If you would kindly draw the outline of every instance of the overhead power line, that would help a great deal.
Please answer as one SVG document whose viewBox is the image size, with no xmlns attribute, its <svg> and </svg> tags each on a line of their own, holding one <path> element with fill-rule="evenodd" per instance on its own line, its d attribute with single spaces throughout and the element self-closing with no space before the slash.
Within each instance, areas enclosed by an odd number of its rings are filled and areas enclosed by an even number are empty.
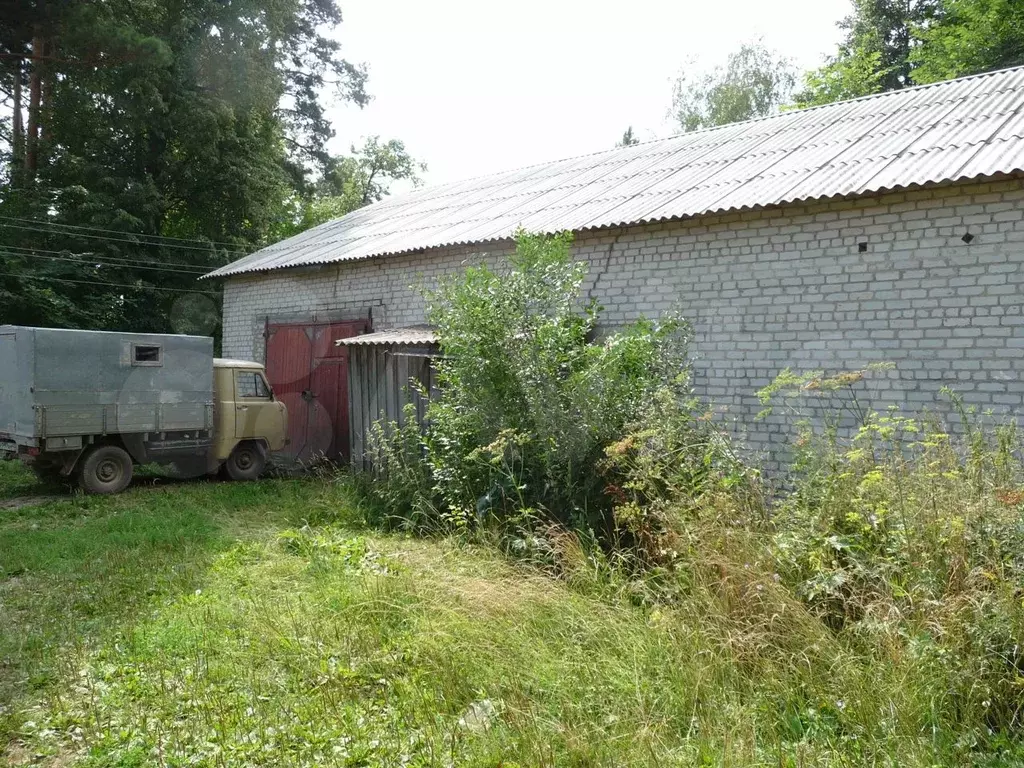
<svg viewBox="0 0 1024 768">
<path fill-rule="evenodd" d="M 216 241 L 193 238 L 182 238 L 163 235 L 130 233 L 120 230 L 107 229 L 88 225 L 70 224 L 44 219 L 35 219 L 0 215 L 0 220 L 13 221 L 31 224 L 41 224 L 79 230 L 85 230 L 127 236 L 159 239 L 199 245 L 218 245 L 238 252 L 242 252 L 237 245 L 221 241 Z"/>
<path fill-rule="evenodd" d="M 135 259 L 128 257 L 103 255 L 92 252 L 75 252 L 68 250 L 58 250 L 6 245 L 0 245 L 0 250 L 15 252 L 15 255 L 23 255 L 46 254 L 52 254 L 63 257 L 72 256 L 87 260 L 108 261 L 119 264 L 167 267 L 179 267 L 186 270 L 193 270 L 199 274 L 205 274 L 214 268 L 210 267 L 182 262 L 171 262 Z"/>
<path fill-rule="evenodd" d="M 196 279 L 204 273 L 154 266 L 128 264 L 98 260 L 82 260 L 82 259 L 31 253 L 16 253 L 0 250 L 0 255 L 17 257 L 21 256 L 72 263 L 84 267 L 102 266 L 107 267 L 118 267 L 124 269 L 133 269 L 148 270 L 187 275 Z"/>
<path fill-rule="evenodd" d="M 36 226 L 31 226 L 20 224 L 14 224 L 0 221 L 0 226 L 16 229 L 48 234 L 60 234 L 73 237 L 94 239 L 109 242 L 123 243 L 137 246 L 142 245 L 197 251 L 214 252 L 218 250 L 212 244 L 208 244 L 204 247 L 184 245 L 172 243 L 151 242 L 97 235 L 83 232 L 72 232 L 59 229 L 40 230 L 39 225 L 45 226 L 46 222 L 38 222 Z M 247 251 L 228 251 L 226 252 L 244 255 L 248 255 Z"/>
<path fill-rule="evenodd" d="M 4 272 L 0 272 L 0 276 L 50 281 L 75 284 L 92 285 L 111 288 L 121 288 L 135 290 L 148 290 L 194 294 L 212 296 L 219 295 L 214 292 L 175 288 L 169 288 L 153 286 L 111 283 L 89 280 L 80 280 Z"/>
</svg>

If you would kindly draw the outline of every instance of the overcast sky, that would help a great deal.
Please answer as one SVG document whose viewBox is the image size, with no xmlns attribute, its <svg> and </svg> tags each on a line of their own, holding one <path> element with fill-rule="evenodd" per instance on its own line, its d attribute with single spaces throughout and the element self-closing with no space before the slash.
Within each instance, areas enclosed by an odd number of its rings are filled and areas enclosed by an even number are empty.
<svg viewBox="0 0 1024 768">
<path fill-rule="evenodd" d="M 641 140 L 671 135 L 674 131 L 667 118 L 673 78 L 691 57 L 705 66 L 720 63 L 743 42 L 758 38 L 806 69 L 817 65 L 841 38 L 835 23 L 848 12 L 851 0 L 617 0 L 520 0 L 500 3 L 479 0 L 340 0 L 344 21 L 338 33 L 346 58 L 369 64 L 369 90 L 374 98 L 368 107 L 337 106 L 329 113 L 337 133 L 334 149 L 339 152 L 368 135 L 403 139 L 411 153 L 429 166 L 425 181 L 439 183 L 611 148 L 630 124 Z"/>
</svg>

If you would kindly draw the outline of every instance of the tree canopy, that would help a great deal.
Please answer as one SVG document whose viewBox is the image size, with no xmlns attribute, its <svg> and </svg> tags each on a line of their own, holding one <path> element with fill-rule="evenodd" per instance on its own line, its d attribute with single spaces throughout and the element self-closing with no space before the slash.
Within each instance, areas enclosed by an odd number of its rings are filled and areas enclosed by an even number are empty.
<svg viewBox="0 0 1024 768">
<path fill-rule="evenodd" d="M 926 83 L 1024 64 L 1024 4 L 1018 0 L 945 0 L 942 13 L 933 24 L 916 32 L 921 44 L 911 52 L 915 83 Z"/>
<path fill-rule="evenodd" d="M 275 231 L 275 240 L 288 237 L 382 199 L 386 196 L 392 183 L 396 181 L 407 181 L 415 186 L 420 183 L 418 174 L 427 168 L 412 158 L 400 140 L 381 141 L 378 135 L 367 139 L 361 147 L 351 147 L 352 155 L 329 158 L 320 177 L 301 195 L 294 195 L 288 202 L 294 215 L 285 219 Z"/>
<path fill-rule="evenodd" d="M 672 114 L 683 132 L 766 116 L 777 110 L 788 100 L 795 81 L 793 66 L 789 61 L 769 50 L 761 42 L 743 44 L 739 50 L 731 54 L 725 66 L 707 70 L 691 66 L 683 71 L 675 83 L 673 91 Z"/>
<path fill-rule="evenodd" d="M 57 0 L 0 0 L 0 322 L 158 331 L 175 330 L 198 304 L 204 319 L 215 315 L 217 284 L 195 283 L 197 276 L 317 220 L 306 213 L 325 196 L 345 199 L 330 211 L 344 212 L 382 197 L 391 178 L 414 178 L 417 167 L 400 143 L 372 140 L 350 157 L 333 157 L 327 149 L 333 130 L 325 114 L 330 97 L 360 105 L 367 103 L 365 66 L 347 60 L 333 32 L 342 18 L 334 0 L 109 0 L 103 3 L 64 3 Z"/>
<path fill-rule="evenodd" d="M 1024 4 L 1016 0 L 854 0 L 852 13 L 839 24 L 846 34 L 837 51 L 824 66 L 805 75 L 803 89 L 794 97 L 797 106 L 811 106 L 1024 64 Z"/>
<path fill-rule="evenodd" d="M 632 125 L 629 125 L 619 141 L 614 145 L 617 147 L 626 147 L 635 145 L 639 143 L 639 139 L 635 135 Z"/>
<path fill-rule="evenodd" d="M 708 70 L 692 66 L 685 68 L 674 84 L 671 114 L 682 132 L 764 116 L 780 109 L 813 106 L 1024 64 L 1024 3 L 1019 0 L 852 0 L 851 13 L 838 23 L 844 37 L 836 50 L 821 67 L 802 74 L 802 87 L 794 92 L 796 77 L 792 63 L 756 42 L 744 44 L 728 57 L 727 65 Z"/>
</svg>

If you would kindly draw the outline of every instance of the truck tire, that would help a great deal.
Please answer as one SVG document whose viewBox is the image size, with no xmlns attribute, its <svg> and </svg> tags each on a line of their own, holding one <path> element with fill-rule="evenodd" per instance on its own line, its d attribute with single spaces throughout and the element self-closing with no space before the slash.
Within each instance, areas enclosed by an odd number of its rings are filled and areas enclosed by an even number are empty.
<svg viewBox="0 0 1024 768">
<path fill-rule="evenodd" d="M 124 449 L 113 445 L 100 445 L 89 450 L 79 463 L 78 480 L 80 487 L 88 493 L 109 494 L 120 492 L 131 483 L 133 471 L 133 461 Z"/>
<path fill-rule="evenodd" d="M 224 471 L 230 479 L 236 481 L 249 481 L 257 479 L 264 471 L 266 464 L 266 456 L 265 451 L 261 445 L 255 442 L 248 441 L 238 444 L 224 464 Z"/>
</svg>

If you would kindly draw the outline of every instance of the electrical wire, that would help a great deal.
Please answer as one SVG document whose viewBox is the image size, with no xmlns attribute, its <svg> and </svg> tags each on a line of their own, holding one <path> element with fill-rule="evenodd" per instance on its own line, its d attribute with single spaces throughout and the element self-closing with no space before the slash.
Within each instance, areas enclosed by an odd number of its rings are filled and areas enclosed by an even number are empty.
<svg viewBox="0 0 1024 768">
<path fill-rule="evenodd" d="M 206 247 L 182 245 L 169 243 L 150 242 L 90 234 L 82 232 L 72 232 L 51 229 L 41 231 L 46 234 L 58 234 L 73 237 L 94 239 L 109 242 L 124 243 L 137 246 L 145 245 L 186 250 L 201 251 L 209 253 L 217 250 L 211 243 Z M 41 232 L 38 226 L 32 227 L 24 225 L 0 222 L 0 226 L 39 233 Z M 248 255 L 247 251 L 224 251 L 241 255 Z"/>
<path fill-rule="evenodd" d="M 66 255 L 87 257 L 93 257 L 101 259 L 114 259 L 141 264 L 155 264 L 159 266 L 179 266 L 187 268 L 195 267 L 205 272 L 217 268 L 218 264 L 213 266 L 184 261 L 155 261 L 151 259 L 134 259 L 129 256 L 106 256 L 90 251 L 79 253 L 66 248 L 59 251 L 43 248 L 33 248 L 25 246 L 14 246 L 0 245 L 0 249 L 8 251 L 25 251 L 29 253 L 52 253 L 61 256 Z"/>
<path fill-rule="evenodd" d="M 110 283 L 100 281 L 80 280 L 4 272 L 0 272 L 0 276 L 52 281 L 75 284 L 92 285 L 111 288 L 122 288 L 136 290 L 151 290 L 213 296 L 218 296 L 216 292 L 199 291 L 186 289 L 139 285 Z"/>
<path fill-rule="evenodd" d="M 99 232 L 121 235 L 129 235 L 160 240 L 168 240 L 201 245 L 220 245 L 239 252 L 237 244 L 233 244 L 220 241 L 204 240 L 192 238 L 180 238 L 171 236 L 129 233 L 122 230 L 115 230 L 85 225 L 75 225 L 41 219 L 37 219 L 0 215 L 0 220 L 13 221 L 32 224 L 39 224 Z"/>
<path fill-rule="evenodd" d="M 53 259 L 57 261 L 75 261 L 91 264 L 108 264 L 112 266 L 121 266 L 142 269 L 159 269 L 165 271 L 177 271 L 183 274 L 193 274 L 202 275 L 216 268 L 212 266 L 200 266 L 196 264 L 186 264 L 172 261 L 168 262 L 143 261 L 136 259 L 126 259 L 119 256 L 103 256 L 93 253 L 75 253 L 71 251 L 48 251 L 42 248 L 21 248 L 17 246 L 0 246 L 0 252 L 8 256 L 34 256 L 41 259 Z M 186 267 L 183 269 L 173 269 L 177 266 Z M 47 256 L 42 254 L 57 254 L 53 256 Z M 78 257 L 73 260 L 70 256 Z"/>
<path fill-rule="evenodd" d="M 193 272 L 156 266 L 151 266 L 124 264 L 107 262 L 99 260 L 83 260 L 79 259 L 30 253 L 12 253 L 0 250 L 0 256 L 7 256 L 18 257 L 23 256 L 71 263 L 87 267 L 102 266 L 129 269 L 149 270 L 186 275 L 198 279 L 204 272 Z"/>
</svg>

